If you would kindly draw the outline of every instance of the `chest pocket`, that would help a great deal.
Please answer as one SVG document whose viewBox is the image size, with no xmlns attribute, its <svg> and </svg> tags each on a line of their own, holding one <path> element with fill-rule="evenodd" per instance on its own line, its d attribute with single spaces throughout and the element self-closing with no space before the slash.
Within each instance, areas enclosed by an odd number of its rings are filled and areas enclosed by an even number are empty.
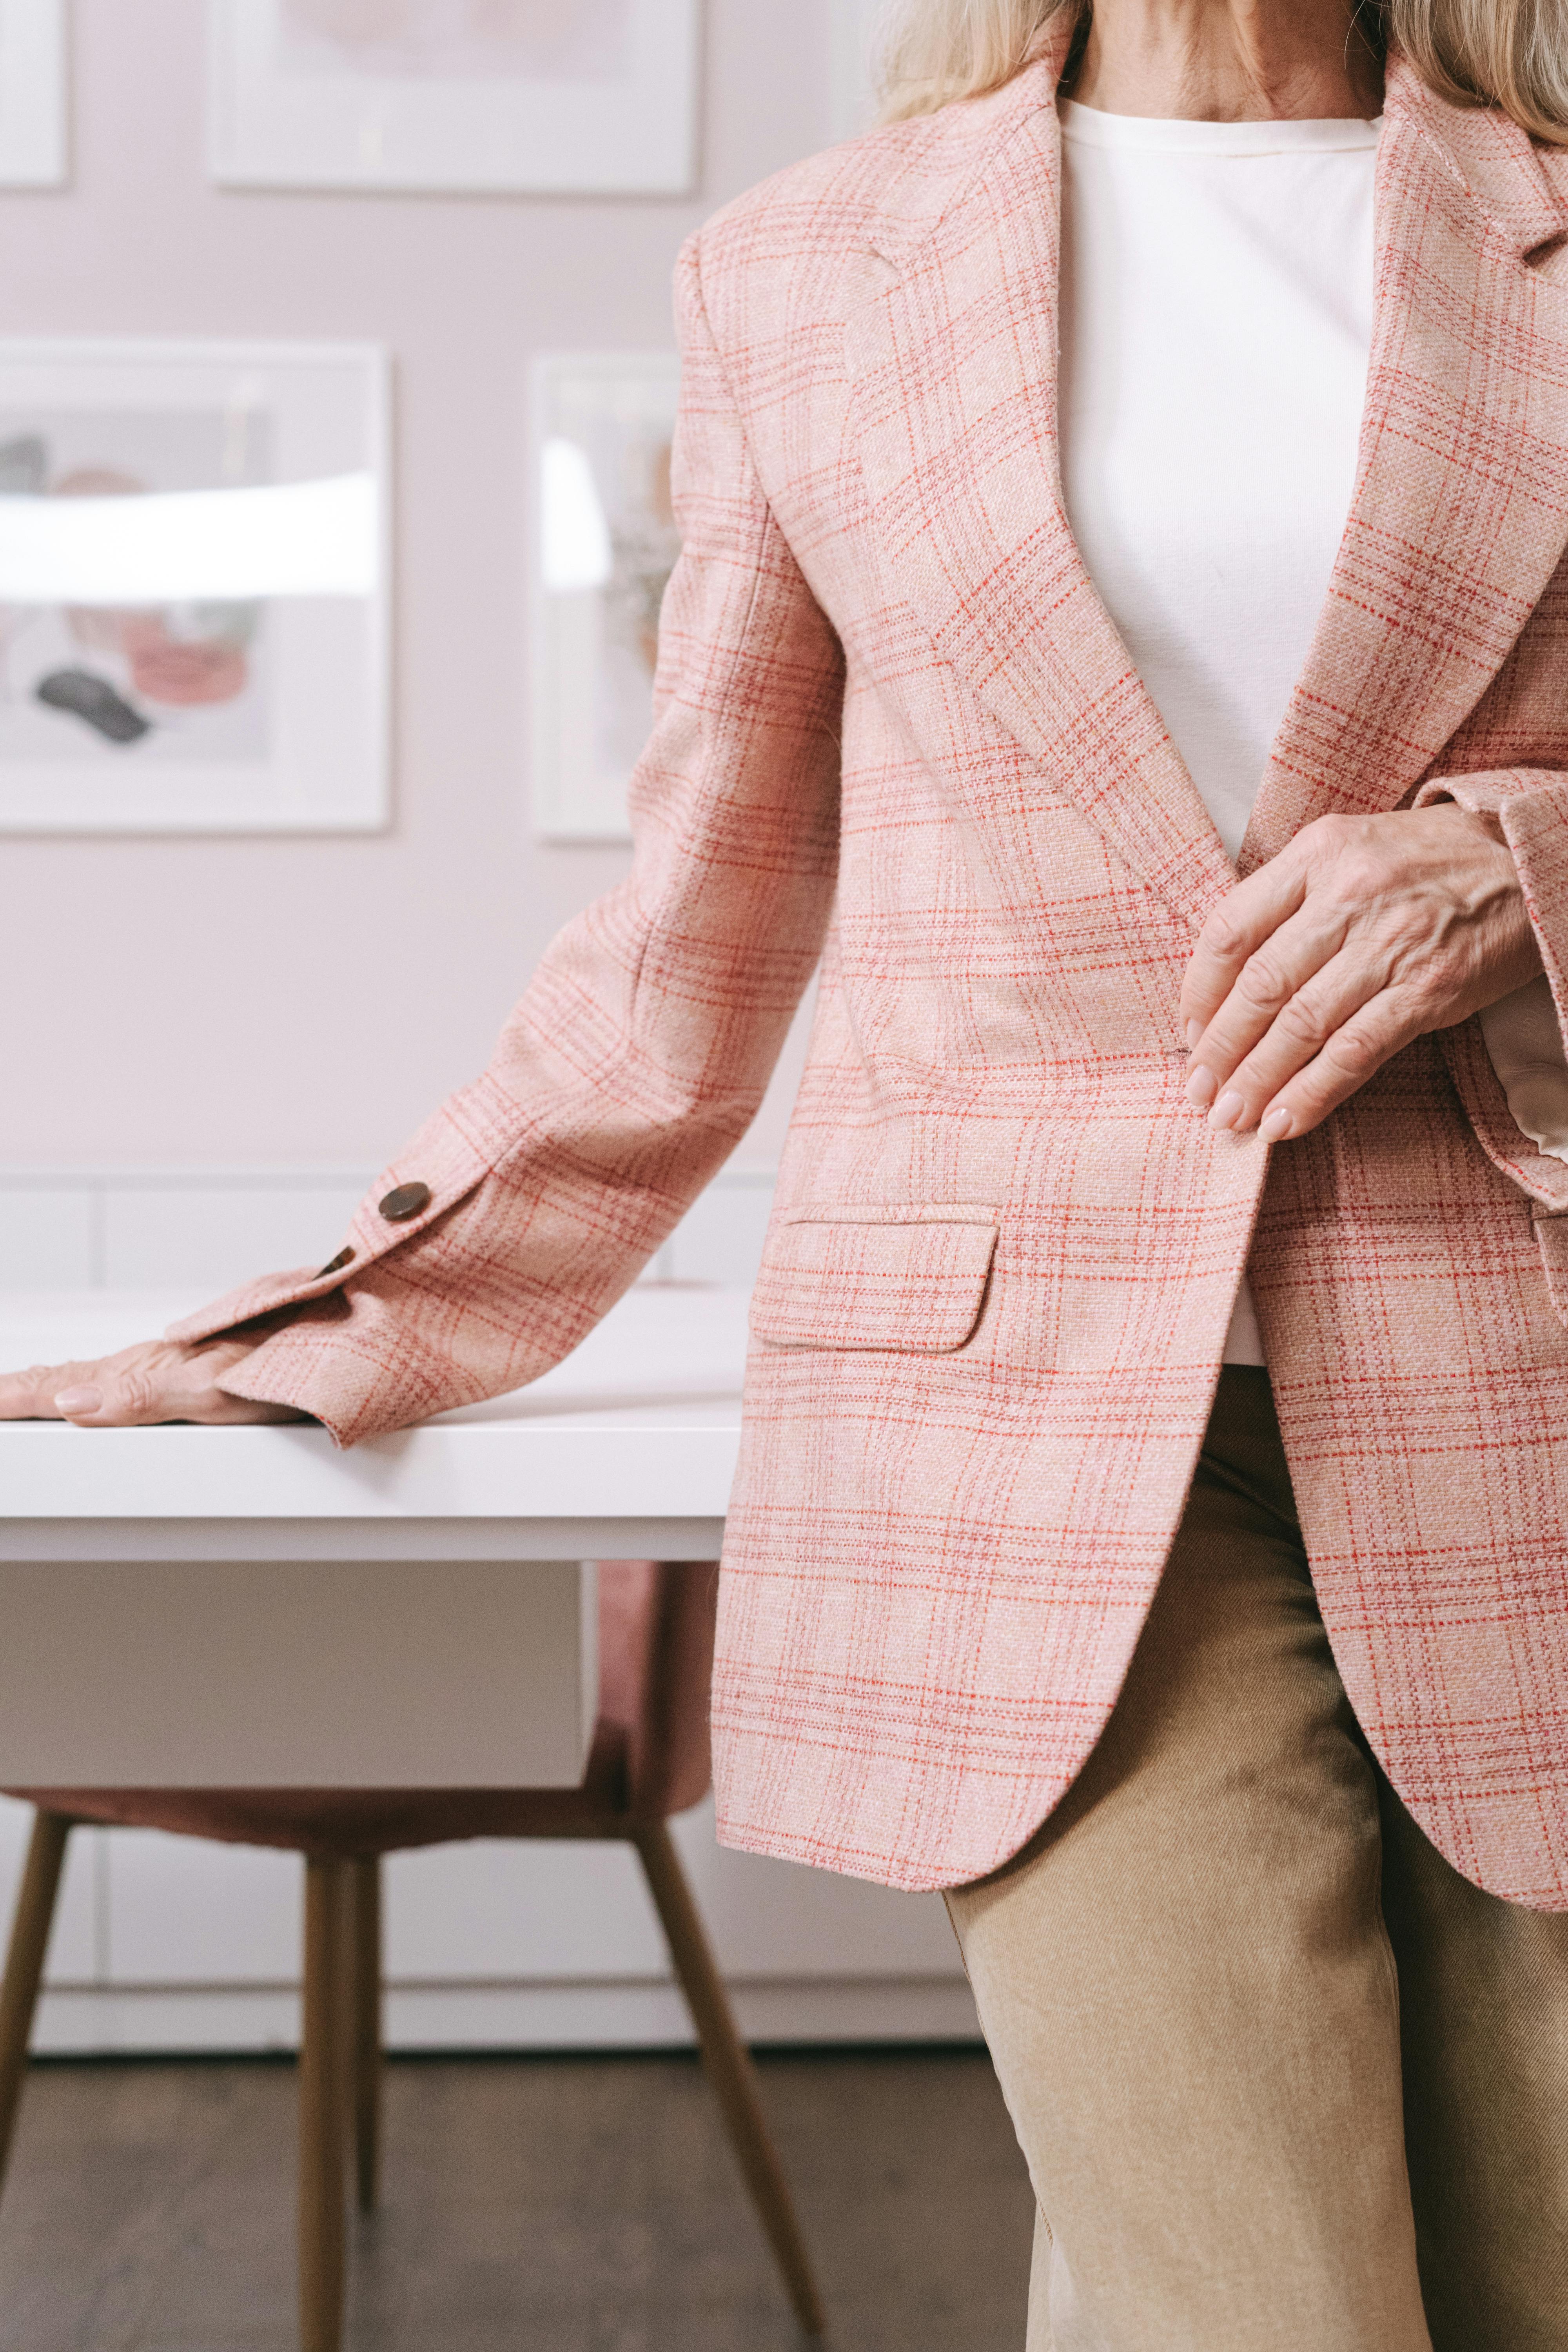
<svg viewBox="0 0 1568 2352">
<path fill-rule="evenodd" d="M 996 1212 L 991 1207 L 944 1203 L 855 1207 L 806 1204 L 784 1213 L 771 1231 L 751 1310 L 753 1335 L 771 1346 L 830 1349 L 876 1349 L 931 1354 L 955 1351 L 972 1337 L 984 1305 L 997 1235 Z"/>
</svg>

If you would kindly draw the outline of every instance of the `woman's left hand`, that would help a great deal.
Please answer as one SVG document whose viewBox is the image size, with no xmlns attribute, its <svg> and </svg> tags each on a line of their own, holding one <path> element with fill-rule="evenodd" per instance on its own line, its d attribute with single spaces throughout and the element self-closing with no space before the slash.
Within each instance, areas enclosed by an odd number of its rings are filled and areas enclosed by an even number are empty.
<svg viewBox="0 0 1568 2352">
<path fill-rule="evenodd" d="M 1305 826 L 1279 855 L 1228 893 L 1206 921 L 1184 981 L 1180 1013 L 1192 1053 L 1187 1097 L 1217 1128 L 1260 1130 L 1271 1142 L 1308 1133 L 1413 1038 L 1456 1024 L 1529 982 L 1542 969 L 1513 859 L 1494 822 L 1448 803 L 1368 817 L 1329 816 Z"/>
</svg>

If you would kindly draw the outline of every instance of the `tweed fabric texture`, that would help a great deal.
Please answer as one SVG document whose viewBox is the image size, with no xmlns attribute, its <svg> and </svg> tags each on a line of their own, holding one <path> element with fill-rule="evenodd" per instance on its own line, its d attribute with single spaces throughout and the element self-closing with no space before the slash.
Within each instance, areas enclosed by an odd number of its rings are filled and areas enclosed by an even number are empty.
<svg viewBox="0 0 1568 2352">
<path fill-rule="evenodd" d="M 1479 1892 L 1438 1856 L 1369 1760 L 1323 1633 L 1264 1370 L 1226 1368 L 1183 1523 L 1107 1732 L 1064 1802 L 1006 1869 L 947 1897 L 988 2043 L 1038 2199 L 1026 2352 L 1560 2352 L 1568 2340 L 1568 1916 L 1529 1910 Z"/>
<path fill-rule="evenodd" d="M 1345 1685 L 1399 1794 L 1442 1851 L 1481 1885 L 1538 1906 L 1568 1908 L 1568 1335 L 1549 1287 L 1568 1176 L 1514 1130 L 1474 1027 L 1408 1048 L 1315 1135 L 1280 1150 L 1211 1129 L 1185 1106 L 1177 992 L 1198 926 L 1236 873 L 1086 573 L 1063 515 L 1056 461 L 1058 41 L 999 93 L 867 136 L 785 173 L 719 215 L 685 250 L 679 279 L 684 374 L 675 483 L 685 548 L 665 606 L 656 727 L 634 788 L 635 871 L 552 946 L 485 1073 L 400 1154 L 355 1220 L 347 1271 L 250 1285 L 185 1329 L 289 1310 L 229 1386 L 315 1412 L 345 1442 L 519 1383 L 563 1355 L 629 1281 L 745 1127 L 818 952 L 822 990 L 759 1299 L 721 1605 L 713 1721 L 722 1835 L 734 1843 L 916 1888 L 976 1878 L 1018 1848 L 1075 1777 L 1113 1706 L 1184 1507 L 1247 1255 L 1308 1547 Z M 1375 325 L 1355 498 L 1317 634 L 1272 751 L 1239 863 L 1247 871 L 1321 813 L 1395 809 L 1436 780 L 1505 779 L 1500 806 L 1553 978 L 1568 968 L 1568 310 L 1549 259 L 1568 226 L 1568 163 L 1493 113 L 1446 107 L 1394 61 L 1377 171 Z M 373 1206 L 386 1183 L 429 1182 L 428 1212 L 395 1229 Z"/>
</svg>

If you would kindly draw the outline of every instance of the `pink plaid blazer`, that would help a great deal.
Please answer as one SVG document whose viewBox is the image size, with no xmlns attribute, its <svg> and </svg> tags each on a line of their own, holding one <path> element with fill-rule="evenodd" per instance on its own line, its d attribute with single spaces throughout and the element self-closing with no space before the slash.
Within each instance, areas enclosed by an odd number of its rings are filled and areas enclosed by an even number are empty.
<svg viewBox="0 0 1568 2352">
<path fill-rule="evenodd" d="M 557 939 L 481 1075 L 402 1151 L 353 1221 L 347 1268 L 255 1283 L 184 1328 L 192 1335 L 291 1306 L 229 1386 L 315 1413 L 345 1443 L 524 1382 L 571 1349 L 634 1276 L 745 1129 L 818 955 L 821 1000 L 754 1309 L 745 1435 L 727 1537 L 713 1715 L 722 1834 L 731 1843 L 918 1889 L 974 1878 L 1016 1851 L 1071 1782 L 1111 1709 L 1184 1503 L 1243 1263 L 1248 1262 L 1322 1612 L 1356 1712 L 1404 1801 L 1460 1871 L 1507 1897 L 1568 1908 L 1568 1177 L 1519 1136 L 1473 1024 L 1407 1048 L 1318 1133 L 1277 1150 L 1210 1129 L 1184 1105 L 1176 992 L 1201 919 L 1235 878 L 1207 815 L 1089 582 L 1063 518 L 1054 441 L 1058 157 L 1053 51 L 994 96 L 864 137 L 783 174 L 719 215 L 685 251 L 679 278 L 685 377 L 676 471 L 685 551 L 665 604 L 656 727 L 635 782 L 635 871 Z M 1562 1011 L 1568 1003 L 1568 298 L 1550 258 L 1568 228 L 1568 163 L 1494 113 L 1448 109 L 1395 63 L 1378 168 L 1376 323 L 1355 499 L 1317 634 L 1274 748 L 1240 863 L 1252 867 L 1321 812 L 1389 810 L 1436 792 L 1501 811 Z M 381 1191 L 417 1178 L 433 1197 L 410 1223 L 379 1217 Z"/>
</svg>

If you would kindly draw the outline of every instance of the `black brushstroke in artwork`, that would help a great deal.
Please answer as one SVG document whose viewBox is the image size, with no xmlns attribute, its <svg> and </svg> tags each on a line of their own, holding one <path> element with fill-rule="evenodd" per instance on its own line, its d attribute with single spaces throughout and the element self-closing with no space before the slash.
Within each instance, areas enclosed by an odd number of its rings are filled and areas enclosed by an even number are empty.
<svg viewBox="0 0 1568 2352">
<path fill-rule="evenodd" d="M 78 667 L 53 671 L 39 680 L 35 689 L 37 698 L 46 705 L 78 717 L 111 742 L 123 745 L 136 741 L 152 730 L 152 723 L 142 716 L 100 676 Z"/>
<path fill-rule="evenodd" d="M 40 435 L 28 432 L 0 444 L 0 495 L 42 495 L 46 488 L 48 466 L 47 445 Z"/>
</svg>

